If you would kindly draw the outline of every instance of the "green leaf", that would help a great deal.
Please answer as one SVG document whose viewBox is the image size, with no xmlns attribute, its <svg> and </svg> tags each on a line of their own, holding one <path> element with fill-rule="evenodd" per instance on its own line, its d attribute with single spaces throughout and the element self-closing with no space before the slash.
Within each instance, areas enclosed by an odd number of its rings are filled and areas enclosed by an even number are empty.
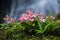
<svg viewBox="0 0 60 40">
<path fill-rule="evenodd" d="M 35 34 L 41 33 L 41 31 L 39 30 L 34 30 L 38 32 Z"/>
<path fill-rule="evenodd" d="M 8 28 L 10 29 L 7 29 L 5 33 L 8 34 L 6 33 L 14 32 L 14 29 L 12 28 Z"/>
<path fill-rule="evenodd" d="M 45 27 L 43 31 L 43 32 L 47 31 L 45 30 L 48 29 L 48 26 L 49 28 L 51 24 L 49 22 Z"/>
<path fill-rule="evenodd" d="M 33 30 L 31 29 L 28 31 L 31 32 Z"/>
<path fill-rule="evenodd" d="M 11 28 L 16 29 L 17 28 L 16 25 L 12 25 L 14 26 Z"/>
<path fill-rule="evenodd" d="M 42 25 L 38 22 L 39 31 L 40 29 L 42 32 L 43 28 L 42 30 Z"/>
<path fill-rule="evenodd" d="M 3 27 L 7 24 L 4 23 L 0 25 L 2 26 Z"/>
</svg>

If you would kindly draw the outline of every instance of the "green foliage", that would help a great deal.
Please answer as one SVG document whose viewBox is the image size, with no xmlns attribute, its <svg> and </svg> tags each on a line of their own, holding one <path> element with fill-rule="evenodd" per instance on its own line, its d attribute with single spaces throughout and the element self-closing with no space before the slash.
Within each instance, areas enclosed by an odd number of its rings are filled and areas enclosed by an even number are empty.
<svg viewBox="0 0 60 40">
<path fill-rule="evenodd" d="M 0 32 L 1 32 L 1 34 L 3 34 L 0 38 L 2 38 L 1 40 L 3 40 L 6 39 L 7 40 L 7 39 L 10 39 L 10 40 L 21 40 L 21 39 L 24 40 L 23 38 L 25 38 L 25 36 L 28 36 L 29 34 L 31 37 L 32 35 L 37 35 L 40 36 L 41 35 L 41 36 L 45 36 L 46 33 L 56 30 L 57 28 L 60 28 L 60 22 L 59 21 L 56 21 L 55 17 L 51 16 L 50 17 L 36 16 L 35 18 L 33 14 L 31 14 L 32 15 L 32 18 L 31 19 L 30 18 L 28 18 L 28 20 L 24 20 L 27 19 L 27 18 L 24 17 L 26 16 L 26 13 L 25 16 L 22 17 L 22 20 L 16 20 L 16 18 L 13 20 L 13 19 L 10 20 L 9 17 L 7 17 L 5 19 L 7 19 L 8 20 L 9 19 L 10 21 L 7 22 L 7 23 L 0 24 L 1 27 L 0 27 Z M 34 40 L 34 38 L 31 39 L 30 40 Z M 28 40 L 27 38 L 26 40 Z M 33 18 L 33 21 L 32 21 Z M 2 36 L 4 36 L 2 37 Z M 29 16 L 28 16 L 29 17 Z M 25 18 L 25 19 L 24 19 Z M 29 19 L 30 19 L 30 20 Z M 54 40 L 55 40 L 55 39 Z"/>
<path fill-rule="evenodd" d="M 6 31 L 6 33 L 13 32 L 15 31 L 13 30 L 18 30 L 23 31 L 32 32 L 32 31 L 36 33 L 34 34 L 38 33 L 36 34 L 45 34 L 47 32 L 54 30 L 58 28 L 57 25 L 58 27 L 58 23 L 55 21 L 54 20 L 52 21 L 50 20 L 49 22 L 49 18 L 46 22 L 42 23 L 41 21 L 38 20 L 40 19 L 38 19 L 32 22 L 29 21 L 25 22 L 18 22 L 18 21 L 14 24 L 15 23 L 4 24 L 6 23 L 1 24 L 1 28 L 0 29 L 5 29 Z"/>
</svg>

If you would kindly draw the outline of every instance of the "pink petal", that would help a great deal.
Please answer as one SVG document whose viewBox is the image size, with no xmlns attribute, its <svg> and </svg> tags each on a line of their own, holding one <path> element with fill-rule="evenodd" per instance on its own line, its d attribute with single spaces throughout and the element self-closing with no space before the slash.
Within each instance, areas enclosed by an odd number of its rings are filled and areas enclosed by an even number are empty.
<svg viewBox="0 0 60 40">
<path fill-rule="evenodd" d="M 30 14 L 34 13 L 30 10 L 28 10 L 26 11 Z"/>
<path fill-rule="evenodd" d="M 29 14 L 29 17 L 34 18 L 32 17 L 36 17 L 36 15 L 34 14 Z"/>
<path fill-rule="evenodd" d="M 40 19 L 41 22 L 45 22 L 47 20 L 44 19 Z"/>
<path fill-rule="evenodd" d="M 29 21 L 34 21 L 34 18 L 29 18 Z"/>
<path fill-rule="evenodd" d="M 41 19 L 43 19 L 45 18 L 41 16 Z"/>
<path fill-rule="evenodd" d="M 44 22 L 47 20 L 43 19 L 43 23 Z"/>
</svg>

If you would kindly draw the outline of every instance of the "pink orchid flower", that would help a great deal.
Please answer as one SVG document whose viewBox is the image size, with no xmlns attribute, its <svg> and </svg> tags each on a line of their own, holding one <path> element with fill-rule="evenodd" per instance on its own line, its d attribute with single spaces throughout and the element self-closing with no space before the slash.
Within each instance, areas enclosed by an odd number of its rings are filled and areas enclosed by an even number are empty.
<svg viewBox="0 0 60 40">
<path fill-rule="evenodd" d="M 34 13 L 30 10 L 26 11 L 30 14 L 28 14 L 29 19 L 28 17 L 29 21 L 34 21 L 34 19 L 36 16 L 36 14 L 32 14 Z"/>
<path fill-rule="evenodd" d="M 10 18 L 9 21 L 12 22 L 13 20 L 13 18 Z"/>
<path fill-rule="evenodd" d="M 14 22 L 16 19 L 16 17 L 14 17 L 13 20 Z"/>
<path fill-rule="evenodd" d="M 43 19 L 45 18 L 41 16 L 40 18 Z"/>
<path fill-rule="evenodd" d="M 45 17 L 45 14 L 41 13 L 39 15 L 43 17 Z"/>
<path fill-rule="evenodd" d="M 10 18 L 7 23 L 9 23 L 13 22 L 13 18 Z"/>
<path fill-rule="evenodd" d="M 32 17 L 30 18 L 35 17 L 37 16 L 34 14 L 32 14 L 34 13 L 30 10 L 26 11 L 29 13 L 29 17 Z"/>
<path fill-rule="evenodd" d="M 22 17 L 18 19 L 21 21 L 29 20 L 28 19 L 28 15 L 26 14 L 22 14 Z"/>
<path fill-rule="evenodd" d="M 36 17 L 36 15 L 34 14 L 29 14 L 30 19 L 31 18 Z"/>
<path fill-rule="evenodd" d="M 25 21 L 24 17 L 22 17 L 17 20 L 20 20 L 21 22 Z"/>
<path fill-rule="evenodd" d="M 34 13 L 30 10 L 28 10 L 26 11 L 30 14 Z"/>
<path fill-rule="evenodd" d="M 34 18 L 29 18 L 29 21 L 34 21 Z"/>
<path fill-rule="evenodd" d="M 47 20 L 44 19 L 40 19 L 41 22 L 45 22 Z"/>
</svg>

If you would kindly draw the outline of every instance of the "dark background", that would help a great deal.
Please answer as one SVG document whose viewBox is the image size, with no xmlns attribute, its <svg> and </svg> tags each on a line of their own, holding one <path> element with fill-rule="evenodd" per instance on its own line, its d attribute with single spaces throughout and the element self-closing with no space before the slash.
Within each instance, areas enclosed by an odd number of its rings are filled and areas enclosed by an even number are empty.
<svg viewBox="0 0 60 40">
<path fill-rule="evenodd" d="M 0 0 L 0 23 L 5 22 L 1 19 L 3 19 L 3 17 L 6 17 L 4 16 L 10 12 L 10 6 L 12 2 L 10 1 L 12 0 Z"/>
</svg>

